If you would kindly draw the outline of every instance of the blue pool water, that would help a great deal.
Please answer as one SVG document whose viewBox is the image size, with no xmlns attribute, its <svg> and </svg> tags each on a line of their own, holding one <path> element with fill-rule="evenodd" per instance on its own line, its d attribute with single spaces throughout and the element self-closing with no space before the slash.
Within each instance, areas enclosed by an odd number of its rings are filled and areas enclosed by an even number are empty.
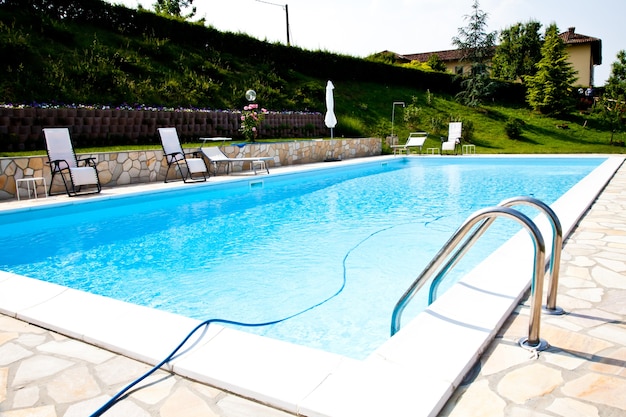
<svg viewBox="0 0 626 417">
<path fill-rule="evenodd" d="M 473 212 L 513 196 L 530 195 L 550 204 L 604 160 L 600 158 L 450 158 L 403 158 L 343 168 L 339 163 L 330 169 L 298 174 L 249 177 L 233 183 L 197 185 L 177 191 L 0 215 L 4 249 L 0 254 L 0 269 L 78 289 L 203 320 L 215 318 L 252 323 L 270 321 L 289 316 L 328 299 L 323 305 L 278 325 L 244 330 L 361 359 L 389 338 L 390 317 L 395 302 L 461 223 Z M 443 286 L 441 292 L 519 229 L 503 220 L 488 231 L 490 239 L 483 238 L 461 262 Z M 404 323 L 424 307 L 427 301 L 418 298 L 404 313 Z"/>
</svg>

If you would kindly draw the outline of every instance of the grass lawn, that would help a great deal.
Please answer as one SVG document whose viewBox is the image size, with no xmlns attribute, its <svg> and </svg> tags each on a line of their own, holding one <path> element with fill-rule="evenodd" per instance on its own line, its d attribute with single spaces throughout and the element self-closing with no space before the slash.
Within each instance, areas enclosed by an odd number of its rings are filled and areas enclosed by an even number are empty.
<svg viewBox="0 0 626 417">
<path fill-rule="evenodd" d="M 343 90 L 336 94 L 336 114 L 338 121 L 335 138 L 345 137 L 388 137 L 391 131 L 392 102 L 401 101 L 419 108 L 417 120 L 405 122 L 403 113 L 408 109 L 395 106 L 394 132 L 403 144 L 411 131 L 425 131 L 430 134 L 423 148 L 439 147 L 441 137 L 447 137 L 448 121 L 463 121 L 464 135 L 471 131 L 469 143 L 476 145 L 476 152 L 480 154 L 554 154 L 589 153 L 616 154 L 625 153 L 626 133 L 620 132 L 613 135 L 603 127 L 602 123 L 593 112 L 575 112 L 564 118 L 552 118 L 541 115 L 521 106 L 509 106 L 497 104 L 471 108 L 459 104 L 451 97 L 439 96 L 422 91 L 368 84 L 342 85 Z M 91 148 L 76 148 L 77 153 L 107 152 L 135 150 L 162 149 L 157 141 L 150 145 L 137 145 Z M 523 123 L 521 136 L 516 140 L 506 137 L 505 124 L 512 119 L 519 119 Z M 1 157 L 42 155 L 46 154 L 42 139 L 41 149 L 21 152 L 0 152 Z M 268 142 L 302 140 L 281 138 L 277 139 L 262 139 L 257 142 Z M 200 141 L 182 144 L 191 148 L 201 146 Z M 232 141 L 239 144 L 244 140 L 236 138 Z M 390 149 L 384 146 L 383 153 L 390 153 Z M 206 146 L 215 146 L 219 144 L 208 142 Z"/>
</svg>

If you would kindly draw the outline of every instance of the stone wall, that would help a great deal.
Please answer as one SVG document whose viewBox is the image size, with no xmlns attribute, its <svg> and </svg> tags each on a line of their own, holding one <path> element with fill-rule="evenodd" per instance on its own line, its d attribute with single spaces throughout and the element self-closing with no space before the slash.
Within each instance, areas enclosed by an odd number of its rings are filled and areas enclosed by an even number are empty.
<svg viewBox="0 0 626 417">
<path fill-rule="evenodd" d="M 176 127 L 182 140 L 187 141 L 201 137 L 213 137 L 218 136 L 239 137 L 240 113 L 223 111 L 174 111 L 68 108 L 10 108 L 0 107 L 0 150 L 11 151 L 41 149 L 43 144 L 42 127 L 68 127 L 75 145 L 79 147 L 108 146 L 120 144 L 143 143 L 159 143 L 156 134 L 158 127 Z M 329 130 L 324 124 L 323 114 L 290 112 L 290 113 L 268 113 L 260 128 L 261 137 L 286 138 L 308 138 L 329 136 Z"/>
<path fill-rule="evenodd" d="M 228 157 L 272 157 L 268 164 L 271 167 L 320 162 L 330 159 L 347 159 L 381 155 L 381 140 L 376 138 L 361 138 L 358 139 L 309 140 L 268 143 L 226 144 L 220 148 Z M 83 157 L 92 157 L 96 159 L 100 181 L 104 187 L 164 181 L 167 165 L 164 159 L 162 150 L 139 151 L 84 154 L 77 155 L 79 159 Z M 0 158 L 0 200 L 15 198 L 16 187 L 15 180 L 30 177 L 44 177 L 49 185 L 50 173 L 47 156 L 34 156 L 32 157 Z M 235 172 L 250 168 L 247 164 L 239 163 L 233 165 Z M 64 191 L 62 183 L 56 179 L 53 191 Z M 38 182 L 38 194 L 44 195 L 43 186 Z M 21 196 L 26 197 L 25 187 L 20 187 L 22 191 Z M 184 149 L 188 153 L 199 149 Z"/>
</svg>

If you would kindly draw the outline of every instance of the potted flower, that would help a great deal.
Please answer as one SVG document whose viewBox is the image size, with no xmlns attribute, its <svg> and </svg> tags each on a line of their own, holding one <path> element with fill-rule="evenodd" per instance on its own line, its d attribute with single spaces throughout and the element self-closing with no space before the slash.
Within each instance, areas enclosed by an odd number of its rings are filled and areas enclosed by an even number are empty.
<svg viewBox="0 0 626 417">
<path fill-rule="evenodd" d="M 268 113 L 266 109 L 261 108 L 260 111 L 258 104 L 252 103 L 244 107 L 241 117 L 241 125 L 240 129 L 247 141 L 254 142 L 258 134 L 258 129 L 262 121 L 267 113 Z"/>
</svg>

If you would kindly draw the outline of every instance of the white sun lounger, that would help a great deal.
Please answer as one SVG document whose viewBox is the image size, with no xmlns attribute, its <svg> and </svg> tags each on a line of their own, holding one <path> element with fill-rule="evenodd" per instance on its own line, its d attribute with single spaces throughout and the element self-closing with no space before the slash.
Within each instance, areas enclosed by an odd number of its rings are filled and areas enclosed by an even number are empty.
<svg viewBox="0 0 626 417">
<path fill-rule="evenodd" d="M 184 153 L 175 127 L 168 128 L 157 128 L 160 137 L 168 167 L 165 176 L 165 182 L 168 183 L 168 175 L 170 170 L 173 166 L 177 167 L 185 183 L 190 182 L 206 181 L 206 174 L 208 174 L 208 170 L 202 158 L 198 157 L 194 154 L 189 154 L 190 157 Z M 197 173 L 196 177 L 192 176 Z"/>
<path fill-rule="evenodd" d="M 407 155 L 411 153 L 411 148 L 419 148 L 420 155 L 424 144 L 424 143 L 428 136 L 428 132 L 411 132 L 405 144 L 403 145 L 392 145 L 391 147 L 394 151 L 394 156 L 397 153 L 402 154 L 404 151 Z"/>
<path fill-rule="evenodd" d="M 441 149 L 443 155 L 443 151 L 451 151 L 457 154 L 457 148 L 461 142 L 462 130 L 462 122 L 450 122 L 449 125 L 449 129 L 447 141 L 442 142 Z"/>
<path fill-rule="evenodd" d="M 232 167 L 232 163 L 237 162 L 250 162 L 250 168 L 256 176 L 257 172 L 257 169 L 265 169 L 269 175 L 269 169 L 266 161 L 272 160 L 272 157 L 245 157 L 229 158 L 223 153 L 219 147 L 215 146 L 211 146 L 209 147 L 201 147 L 202 152 L 214 167 L 214 175 L 217 174 L 219 164 L 226 164 L 226 174 L 230 173 Z"/>
<path fill-rule="evenodd" d="M 63 181 L 68 196 L 75 196 L 83 194 L 98 193 L 102 190 L 94 158 L 77 159 L 71 142 L 70 133 L 68 128 L 44 128 L 43 132 L 47 150 L 51 174 L 50 186 L 48 192 L 49 195 L 53 195 L 52 190 L 53 181 L 56 174 L 59 174 Z"/>
</svg>

